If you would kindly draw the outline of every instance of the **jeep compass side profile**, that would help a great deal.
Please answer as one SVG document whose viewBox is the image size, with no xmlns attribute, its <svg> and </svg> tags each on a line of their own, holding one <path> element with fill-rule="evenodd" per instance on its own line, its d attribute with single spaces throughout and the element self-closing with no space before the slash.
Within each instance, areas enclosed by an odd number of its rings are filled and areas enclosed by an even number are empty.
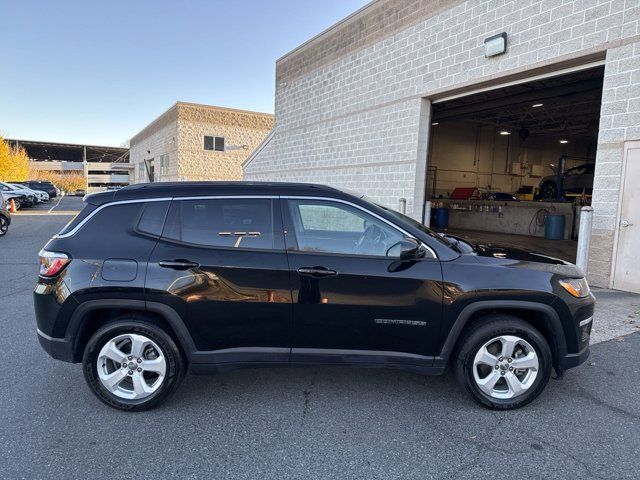
<svg viewBox="0 0 640 480">
<path fill-rule="evenodd" d="M 595 300 L 581 271 L 569 263 L 530 252 L 491 245 L 473 245 L 458 238 L 440 236 L 409 217 L 327 186 L 283 183 L 205 182 L 143 184 L 87 196 L 84 210 L 42 248 L 39 277 L 34 292 L 38 339 L 53 358 L 82 364 L 87 384 L 99 399 L 111 406 L 126 410 L 141 410 L 159 405 L 177 388 L 188 366 L 193 373 L 219 372 L 244 366 L 333 365 L 398 368 L 424 374 L 440 374 L 450 365 L 464 387 L 477 402 L 494 409 L 510 409 L 525 405 L 542 393 L 554 368 L 558 374 L 587 360 Z"/>
</svg>

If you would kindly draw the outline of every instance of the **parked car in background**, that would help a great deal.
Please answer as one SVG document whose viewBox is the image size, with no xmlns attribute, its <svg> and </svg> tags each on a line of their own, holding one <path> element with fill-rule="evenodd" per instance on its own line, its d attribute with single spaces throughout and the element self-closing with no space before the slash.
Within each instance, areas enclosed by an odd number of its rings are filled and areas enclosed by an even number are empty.
<svg viewBox="0 0 640 480">
<path fill-rule="evenodd" d="M 594 173 L 595 163 L 584 163 L 570 169 L 566 170 L 562 177 L 563 191 L 567 193 L 583 194 L 581 193 L 591 194 L 593 189 Z M 543 199 L 552 199 L 556 197 L 558 189 L 557 180 L 557 174 L 541 178 L 539 190 L 539 197 Z"/>
<path fill-rule="evenodd" d="M 14 183 L 12 182 L 8 184 L 20 189 L 26 189 L 30 193 L 34 195 L 37 203 L 49 201 L 49 196 L 46 191 L 39 190 L 35 190 L 31 188 L 19 183 Z"/>
<path fill-rule="evenodd" d="M 4 196 L 0 190 L 0 237 L 4 236 L 7 232 L 11 221 L 11 216 L 9 212 L 7 202 L 4 197 Z"/>
<path fill-rule="evenodd" d="M 59 191 L 50 181 L 40 180 L 29 180 L 21 183 L 27 187 L 32 189 L 46 192 L 49 196 L 49 198 L 53 198 L 59 195 Z"/>
<path fill-rule="evenodd" d="M 73 195 L 78 196 L 83 196 L 87 193 L 85 189 L 76 189 L 73 193 Z"/>
<path fill-rule="evenodd" d="M 447 240 L 407 216 L 330 187 L 304 184 L 231 182 L 141 184 L 86 196 L 84 209 L 42 248 L 34 299 L 38 338 L 43 348 L 56 359 L 83 364 L 84 376 L 91 390 L 103 403 L 125 410 L 142 410 L 161 404 L 178 386 L 187 366 L 197 373 L 218 372 L 245 366 L 346 365 L 403 369 L 422 374 L 439 374 L 451 367 L 465 390 L 480 404 L 495 409 L 514 409 L 533 401 L 546 387 L 553 368 L 559 374 L 586 361 L 595 302 L 583 273 L 574 265 L 539 254 L 493 245 L 473 245 L 460 239 Z"/>
<path fill-rule="evenodd" d="M 37 201 L 35 193 L 24 187 L 20 188 L 17 187 L 5 182 L 0 182 L 0 189 L 6 197 L 10 199 L 13 198 L 15 202 L 19 202 L 18 208 L 25 207 L 29 207 L 34 205 Z"/>
</svg>

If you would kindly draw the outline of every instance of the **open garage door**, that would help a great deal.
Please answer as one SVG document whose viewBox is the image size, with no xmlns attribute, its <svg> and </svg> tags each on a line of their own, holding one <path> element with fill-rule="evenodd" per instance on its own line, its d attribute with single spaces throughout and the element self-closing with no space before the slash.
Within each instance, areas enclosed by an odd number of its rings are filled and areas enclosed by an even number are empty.
<svg viewBox="0 0 640 480">
<path fill-rule="evenodd" d="M 465 237 L 481 241 L 507 243 L 547 253 L 574 262 L 575 258 L 579 207 L 591 203 L 604 71 L 603 65 L 592 68 L 511 85 L 433 103 L 427 174 L 426 195 L 433 205 L 432 227 Z"/>
</svg>

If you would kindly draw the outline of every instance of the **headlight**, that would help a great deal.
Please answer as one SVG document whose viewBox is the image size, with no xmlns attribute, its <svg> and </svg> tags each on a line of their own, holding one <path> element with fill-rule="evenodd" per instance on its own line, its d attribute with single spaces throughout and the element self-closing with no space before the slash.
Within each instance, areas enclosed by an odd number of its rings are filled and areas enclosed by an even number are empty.
<svg viewBox="0 0 640 480">
<path fill-rule="evenodd" d="M 573 296 L 577 298 L 582 298 L 587 297 L 590 293 L 590 289 L 588 284 L 586 278 L 572 278 L 570 279 L 564 279 L 559 282 L 562 287 L 569 293 Z"/>
</svg>

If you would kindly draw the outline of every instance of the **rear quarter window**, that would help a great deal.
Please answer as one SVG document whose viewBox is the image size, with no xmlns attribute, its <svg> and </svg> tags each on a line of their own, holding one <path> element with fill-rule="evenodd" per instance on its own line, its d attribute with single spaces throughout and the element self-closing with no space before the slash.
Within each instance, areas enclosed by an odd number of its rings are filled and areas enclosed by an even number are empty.
<svg viewBox="0 0 640 480">
<path fill-rule="evenodd" d="M 170 201 L 159 201 L 157 202 L 149 202 L 145 204 L 140 214 L 135 230 L 139 233 L 157 237 L 161 236 Z"/>
<path fill-rule="evenodd" d="M 63 235 L 68 233 L 74 229 L 78 225 L 95 210 L 99 207 L 91 204 L 85 204 L 85 207 L 73 218 L 68 222 L 58 234 L 59 235 Z"/>
</svg>

